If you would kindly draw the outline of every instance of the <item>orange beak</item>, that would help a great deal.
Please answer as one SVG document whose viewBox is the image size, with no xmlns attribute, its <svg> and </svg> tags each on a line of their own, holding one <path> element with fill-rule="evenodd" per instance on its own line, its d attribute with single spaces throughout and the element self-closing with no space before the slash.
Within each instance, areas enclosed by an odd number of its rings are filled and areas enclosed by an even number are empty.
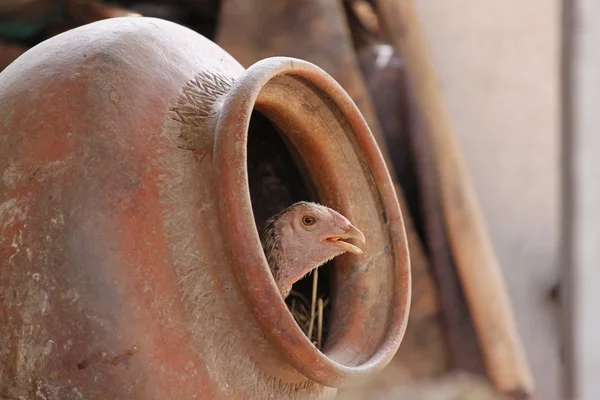
<svg viewBox="0 0 600 400">
<path fill-rule="evenodd" d="M 329 236 L 321 240 L 323 242 L 329 242 L 333 243 L 341 248 L 345 251 L 355 254 L 362 254 L 363 252 L 360 248 L 356 246 L 345 241 L 345 240 L 352 239 L 357 241 L 361 244 L 365 246 L 366 242 L 364 235 L 359 229 L 352 225 L 350 225 L 350 229 L 339 234 L 333 236 Z"/>
</svg>

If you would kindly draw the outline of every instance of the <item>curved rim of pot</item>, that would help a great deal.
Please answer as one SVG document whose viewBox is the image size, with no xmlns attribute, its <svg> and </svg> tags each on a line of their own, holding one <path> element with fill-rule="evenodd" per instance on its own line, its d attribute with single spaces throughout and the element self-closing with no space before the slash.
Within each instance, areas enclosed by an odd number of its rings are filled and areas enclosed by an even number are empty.
<svg viewBox="0 0 600 400">
<path fill-rule="evenodd" d="M 266 338 L 298 371 L 310 379 L 329 387 L 340 387 L 375 375 L 389 363 L 399 347 L 405 332 L 409 313 L 411 292 L 410 264 L 403 220 L 393 183 L 378 146 L 360 111 L 342 87 L 322 69 L 306 61 L 285 57 L 273 57 L 259 61 L 248 68 L 234 83 L 224 99 L 217 117 L 213 163 L 217 180 L 221 226 L 224 237 L 237 240 L 226 240 L 226 247 L 241 289 L 251 308 L 253 315 Z M 386 219 L 390 235 L 394 261 L 394 292 L 388 320 L 382 322 L 386 327 L 385 335 L 372 356 L 365 362 L 357 366 L 347 366 L 333 360 L 314 346 L 294 320 L 276 286 L 264 255 L 254 217 L 250 194 L 247 166 L 247 144 L 250 119 L 261 90 L 272 79 L 282 75 L 289 75 L 302 79 L 318 89 L 328 97 L 339 110 L 352 130 L 356 143 L 357 151 L 362 152 L 370 169 Z"/>
</svg>

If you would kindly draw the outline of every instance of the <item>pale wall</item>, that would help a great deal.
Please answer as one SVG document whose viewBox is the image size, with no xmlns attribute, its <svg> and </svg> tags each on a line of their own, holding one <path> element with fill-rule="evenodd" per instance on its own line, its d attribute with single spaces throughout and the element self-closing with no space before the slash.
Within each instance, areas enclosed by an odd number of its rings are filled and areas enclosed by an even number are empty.
<svg viewBox="0 0 600 400">
<path fill-rule="evenodd" d="M 559 399 L 558 308 L 547 297 L 548 290 L 558 279 L 557 242 L 558 238 L 559 116 L 558 89 L 559 35 L 559 2 L 554 0 L 453 0 L 420 0 L 415 1 L 463 151 L 472 175 L 498 256 L 504 270 L 519 327 L 539 389 L 539 398 L 547 400 Z"/>
</svg>

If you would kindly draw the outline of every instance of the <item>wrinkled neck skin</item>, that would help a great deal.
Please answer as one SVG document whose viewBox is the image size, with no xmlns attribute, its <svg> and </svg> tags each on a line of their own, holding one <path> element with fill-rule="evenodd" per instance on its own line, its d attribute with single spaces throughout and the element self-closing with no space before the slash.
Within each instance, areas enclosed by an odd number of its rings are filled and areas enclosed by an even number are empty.
<svg viewBox="0 0 600 400">
<path fill-rule="evenodd" d="M 319 242 L 315 242 L 315 238 L 308 235 L 286 240 L 281 240 L 278 251 L 271 251 L 272 255 L 272 260 L 268 260 L 276 282 L 283 296 L 287 297 L 292 285 L 311 271 L 319 267 L 328 261 L 345 252 L 342 249 L 336 250 L 328 246 L 322 246 Z M 290 238 L 292 229 L 288 224 L 275 224 L 275 228 L 276 234 L 281 238 Z"/>
</svg>

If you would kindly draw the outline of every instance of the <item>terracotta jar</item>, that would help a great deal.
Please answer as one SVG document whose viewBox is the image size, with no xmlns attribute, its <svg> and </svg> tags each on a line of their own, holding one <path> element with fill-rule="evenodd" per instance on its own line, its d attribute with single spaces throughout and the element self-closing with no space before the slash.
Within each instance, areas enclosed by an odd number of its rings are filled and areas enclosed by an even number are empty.
<svg viewBox="0 0 600 400">
<path fill-rule="evenodd" d="M 403 222 L 390 177 L 372 135 L 353 102 L 334 80 L 313 64 L 290 58 L 268 58 L 245 69 L 216 45 L 192 31 L 167 21 L 147 18 L 116 18 L 87 25 L 57 36 L 29 50 L 0 74 L 0 394 L 6 398 L 84 399 L 242 399 L 331 398 L 338 388 L 360 383 L 383 369 L 397 350 L 405 330 L 410 296 L 410 272 Z M 258 114 L 272 124 L 271 133 L 285 142 L 285 160 L 293 160 L 308 194 L 346 215 L 367 237 L 364 255 L 345 255 L 336 259 L 329 286 L 331 303 L 327 340 L 321 353 L 298 327 L 278 292 L 261 249 L 255 218 L 270 200 L 251 201 L 253 171 L 249 154 L 261 153 L 261 147 L 250 148 L 254 118 Z M 273 152 L 263 150 L 263 157 L 274 157 Z"/>
</svg>

